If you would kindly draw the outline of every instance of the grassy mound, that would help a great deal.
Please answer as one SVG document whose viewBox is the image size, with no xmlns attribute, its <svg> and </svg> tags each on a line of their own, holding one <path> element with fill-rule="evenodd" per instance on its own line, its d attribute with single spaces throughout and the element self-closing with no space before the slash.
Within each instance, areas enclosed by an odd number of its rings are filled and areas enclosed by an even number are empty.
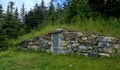
<svg viewBox="0 0 120 70">
<path fill-rule="evenodd" d="M 100 57 L 102 58 L 97 58 L 85 57 L 73 55 L 54 55 L 47 53 L 39 51 L 38 52 L 32 51 L 17 51 L 16 49 L 16 45 L 22 41 L 28 39 L 28 38 L 32 38 L 41 35 L 46 34 L 46 33 L 55 29 L 60 28 L 73 29 L 81 32 L 90 33 L 95 33 L 101 35 L 111 36 L 120 37 L 120 25 L 118 20 L 112 19 L 106 20 L 100 19 L 93 21 L 95 20 L 91 19 L 84 21 L 80 21 L 78 18 L 79 22 L 77 22 L 77 21 L 72 24 L 63 24 L 65 23 L 57 24 L 60 22 L 54 22 L 54 26 L 51 22 L 47 24 L 41 28 L 36 29 L 38 30 L 33 30 L 33 31 L 26 35 L 22 36 L 15 40 L 6 40 L 6 44 L 10 44 L 8 45 L 10 49 L 9 49 L 5 51 L 1 51 L 0 54 L 0 70 L 120 70 L 120 57 L 119 53 L 118 56 L 114 56 L 110 58 Z"/>
<path fill-rule="evenodd" d="M 36 30 L 32 30 L 29 34 L 19 37 L 16 41 L 15 39 L 14 44 L 16 44 L 20 42 L 29 38 L 32 38 L 36 36 L 42 35 L 48 33 L 48 32 L 56 29 L 59 28 L 71 29 L 86 33 L 99 34 L 99 35 L 114 36 L 120 38 L 120 25 L 119 20 L 115 19 L 103 20 L 105 19 L 100 18 L 96 20 L 91 19 L 87 19 L 83 21 L 78 19 L 77 19 L 76 23 L 74 20 L 74 23 L 71 24 L 67 23 L 69 24 L 63 23 L 60 24 L 59 21 L 54 22 L 54 24 L 51 22 L 50 22 L 45 25 L 41 27 L 43 28 L 39 28 Z"/>
</svg>

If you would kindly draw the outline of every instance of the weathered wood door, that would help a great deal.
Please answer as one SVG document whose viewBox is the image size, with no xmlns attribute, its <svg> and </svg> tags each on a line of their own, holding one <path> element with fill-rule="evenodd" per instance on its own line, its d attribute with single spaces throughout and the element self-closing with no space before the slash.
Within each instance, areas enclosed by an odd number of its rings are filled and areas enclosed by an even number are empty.
<svg viewBox="0 0 120 70">
<path fill-rule="evenodd" d="M 53 52 L 54 54 L 58 54 L 60 51 L 60 47 L 59 49 L 60 45 L 60 39 L 59 34 L 53 34 L 52 37 L 53 35 L 52 39 L 53 37 Z"/>
</svg>

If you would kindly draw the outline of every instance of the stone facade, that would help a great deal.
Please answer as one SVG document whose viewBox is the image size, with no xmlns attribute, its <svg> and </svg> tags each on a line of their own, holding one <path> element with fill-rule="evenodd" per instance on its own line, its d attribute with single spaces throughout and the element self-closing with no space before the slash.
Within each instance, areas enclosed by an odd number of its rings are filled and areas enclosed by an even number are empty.
<svg viewBox="0 0 120 70">
<path fill-rule="evenodd" d="M 101 36 L 93 34 L 89 34 L 83 33 L 77 31 L 71 30 L 66 30 L 62 28 L 58 29 L 57 29 L 44 35 L 33 38 L 23 41 L 20 43 L 19 43 L 18 47 L 24 50 L 37 50 L 35 51 L 40 50 L 50 52 L 54 54 L 63 54 L 67 53 L 71 54 L 75 54 L 87 56 L 105 56 L 110 57 L 110 56 L 120 52 L 120 39 L 119 39 L 115 37 L 111 37 Z"/>
</svg>

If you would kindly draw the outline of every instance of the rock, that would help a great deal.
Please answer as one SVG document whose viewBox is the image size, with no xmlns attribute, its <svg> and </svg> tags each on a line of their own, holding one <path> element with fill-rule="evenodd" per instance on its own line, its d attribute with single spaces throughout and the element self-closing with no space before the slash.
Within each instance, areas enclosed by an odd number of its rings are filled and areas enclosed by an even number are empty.
<svg viewBox="0 0 120 70">
<path fill-rule="evenodd" d="M 59 45 L 66 46 L 67 46 L 67 43 L 65 41 L 61 41 L 61 44 Z"/>
<path fill-rule="evenodd" d="M 46 45 L 47 46 L 44 46 L 45 51 L 46 49 L 50 49 L 50 46 Z"/>
<path fill-rule="evenodd" d="M 77 36 L 83 36 L 83 33 L 79 33 L 81 32 L 77 33 Z"/>
<path fill-rule="evenodd" d="M 59 28 L 55 30 L 60 31 L 65 30 L 62 28 Z"/>
<path fill-rule="evenodd" d="M 90 43 L 90 44 L 95 45 L 99 44 L 98 43 L 96 40 L 92 40 Z"/>
<path fill-rule="evenodd" d="M 72 46 L 75 47 L 79 46 L 81 44 L 77 43 L 73 43 Z"/>
<path fill-rule="evenodd" d="M 104 36 L 100 36 L 96 39 L 100 42 L 106 42 L 106 40 Z"/>
<path fill-rule="evenodd" d="M 32 45 L 34 46 L 28 46 L 28 49 L 32 50 L 36 50 L 36 52 L 39 48 L 39 46 Z"/>
<path fill-rule="evenodd" d="M 49 41 L 48 44 L 49 45 L 53 44 Z"/>
<path fill-rule="evenodd" d="M 67 47 L 67 53 L 71 53 L 71 46 L 69 44 Z"/>
<path fill-rule="evenodd" d="M 88 47 L 88 50 L 92 50 L 94 48 L 92 47 Z"/>
<path fill-rule="evenodd" d="M 98 47 L 102 47 L 106 48 L 111 46 L 111 44 L 104 42 L 98 42 Z"/>
<path fill-rule="evenodd" d="M 95 35 L 92 35 L 90 37 L 93 39 L 95 39 L 99 36 Z"/>
<path fill-rule="evenodd" d="M 68 47 L 63 46 L 60 47 L 61 50 L 64 50 Z"/>
<path fill-rule="evenodd" d="M 96 52 L 92 52 L 88 54 L 88 56 L 93 57 L 99 57 L 99 54 Z"/>
<path fill-rule="evenodd" d="M 77 47 L 73 47 L 72 50 L 75 54 L 76 53 L 78 52 L 78 48 Z"/>
<path fill-rule="evenodd" d="M 50 53 L 50 52 L 49 48 L 48 50 L 45 51 L 49 53 Z"/>
<path fill-rule="evenodd" d="M 107 48 L 106 49 L 105 47 L 104 52 L 108 53 L 112 55 L 115 53 L 115 49 L 114 49 L 111 47 Z"/>
<path fill-rule="evenodd" d="M 80 55 L 87 56 L 88 56 L 88 53 L 83 53 Z"/>
<path fill-rule="evenodd" d="M 120 39 L 118 39 L 116 43 L 120 44 Z"/>
<path fill-rule="evenodd" d="M 113 37 L 103 37 L 105 38 L 107 42 L 116 42 L 117 40 L 117 38 Z"/>
<path fill-rule="evenodd" d="M 79 47 L 78 45 L 79 52 L 84 52 L 82 51 L 88 50 L 87 46 L 81 45 Z"/>
<path fill-rule="evenodd" d="M 27 43 L 30 45 L 34 43 L 31 42 Z"/>
<path fill-rule="evenodd" d="M 116 53 L 120 52 L 120 44 L 116 44 L 111 47 L 115 50 L 115 54 Z"/>
<path fill-rule="evenodd" d="M 97 53 L 101 56 L 110 57 L 110 54 L 108 53 Z"/>
<path fill-rule="evenodd" d="M 82 37 L 82 40 L 86 41 L 88 38 L 86 37 Z"/>
<path fill-rule="evenodd" d="M 113 48 L 118 49 L 120 48 L 120 44 L 117 44 L 113 45 Z"/>
</svg>

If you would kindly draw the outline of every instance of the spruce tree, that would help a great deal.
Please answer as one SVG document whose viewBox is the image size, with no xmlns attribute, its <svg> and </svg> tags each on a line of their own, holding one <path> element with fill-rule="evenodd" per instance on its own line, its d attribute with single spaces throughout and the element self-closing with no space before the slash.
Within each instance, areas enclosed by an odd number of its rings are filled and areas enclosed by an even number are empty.
<svg viewBox="0 0 120 70">
<path fill-rule="evenodd" d="M 23 3 L 20 14 L 21 19 L 21 23 L 24 24 L 25 22 L 25 4 Z"/>
<path fill-rule="evenodd" d="M 5 34 L 7 38 L 17 38 L 18 37 L 18 33 L 16 32 L 18 32 L 19 24 L 17 20 L 15 19 L 18 19 L 18 15 L 17 8 L 15 11 L 17 12 L 14 12 L 14 2 L 9 2 L 6 13 L 5 18 L 5 22 L 3 26 L 4 30 L 4 34 Z"/>
<path fill-rule="evenodd" d="M 34 7 L 34 9 L 31 9 L 25 16 L 25 23 L 28 29 L 28 31 L 32 29 L 35 29 L 39 26 L 41 26 L 44 20 L 44 14 L 42 9 L 41 6 L 40 7 L 37 3 Z"/>
<path fill-rule="evenodd" d="M 50 3 L 50 5 L 48 11 L 48 16 L 47 14 L 48 19 L 52 21 L 52 23 L 55 19 L 55 10 L 53 2 L 53 0 L 51 0 Z"/>
<path fill-rule="evenodd" d="M 3 33 L 3 28 L 2 27 L 4 23 L 3 13 L 3 9 L 1 3 L 0 6 L 0 48 L 3 48 L 4 43 L 3 45 L 5 39 L 5 35 Z"/>
</svg>

